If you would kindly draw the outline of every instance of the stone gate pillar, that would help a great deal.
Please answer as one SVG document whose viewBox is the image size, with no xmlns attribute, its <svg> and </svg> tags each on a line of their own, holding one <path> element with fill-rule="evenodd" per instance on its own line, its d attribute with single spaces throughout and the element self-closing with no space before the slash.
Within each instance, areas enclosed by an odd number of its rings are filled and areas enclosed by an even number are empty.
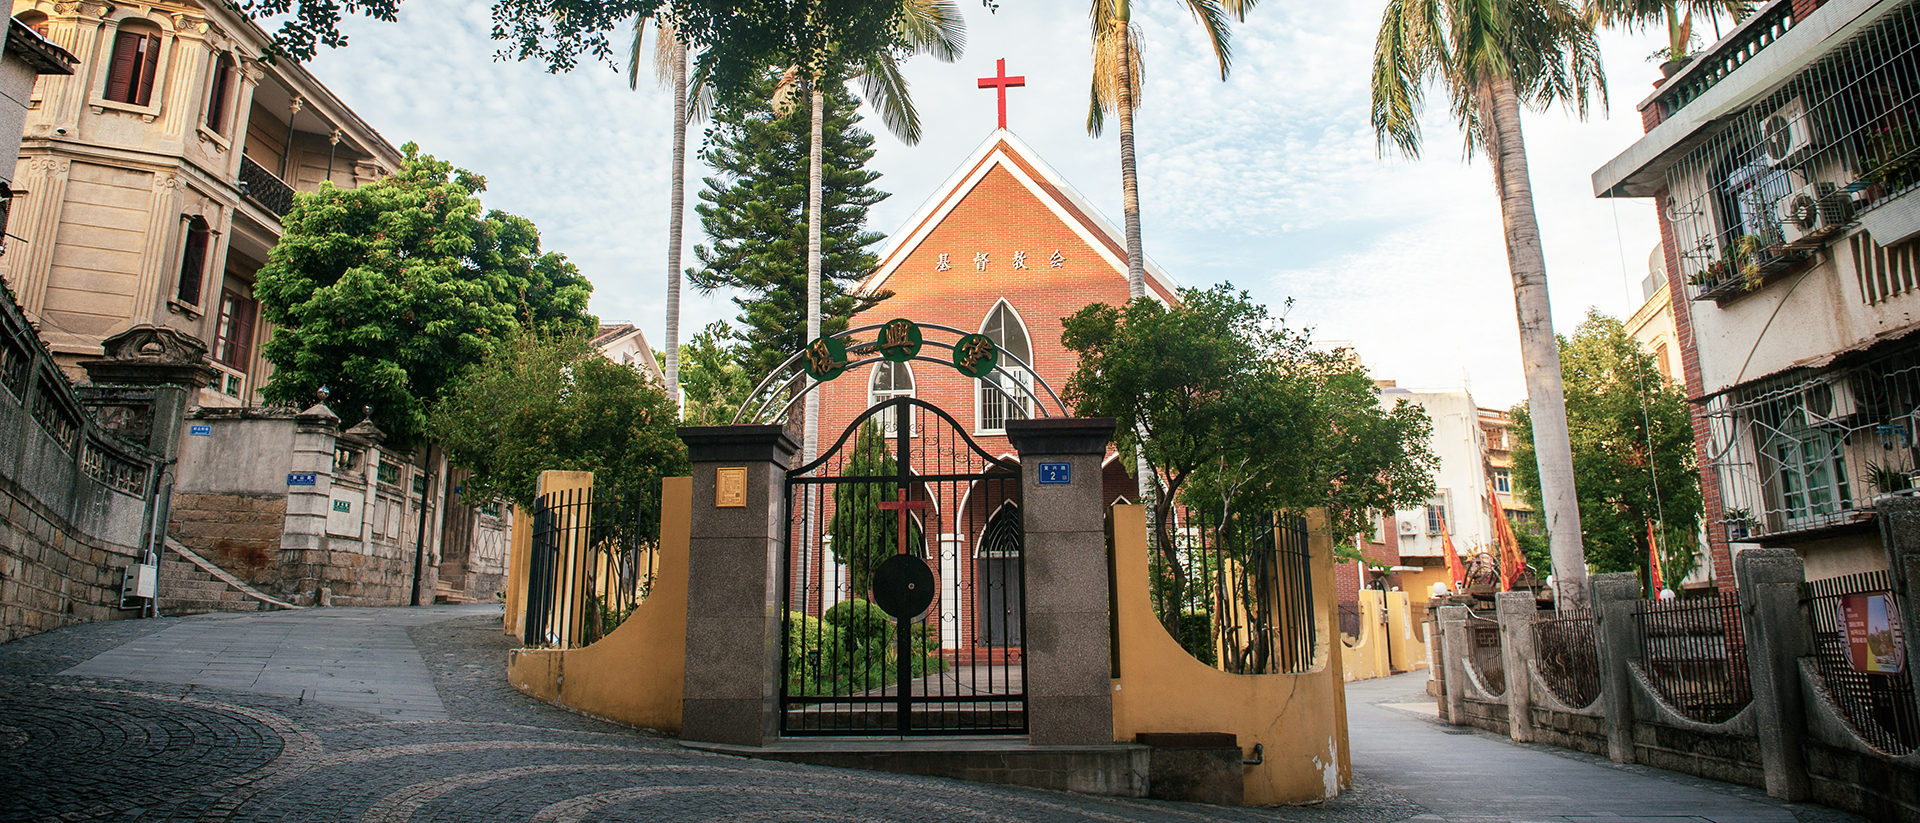
<svg viewBox="0 0 1920 823">
<path fill-rule="evenodd" d="M 1006 434 L 1019 455 L 1022 468 L 1023 557 L 1025 588 L 1024 646 L 1030 742 L 1035 745 L 1105 745 L 1113 743 L 1109 609 L 1110 574 L 1105 529 L 1106 501 L 1102 499 L 1102 466 L 1115 423 L 1111 418 L 1008 420 Z"/>
<path fill-rule="evenodd" d="M 687 445 L 692 469 L 686 654 L 681 736 L 682 740 L 761 747 L 778 737 L 782 607 L 778 581 L 788 513 L 785 509 L 785 475 L 796 446 L 779 425 L 680 427 L 678 434 Z"/>
<path fill-rule="evenodd" d="M 1813 637 L 1800 598 L 1805 577 L 1803 559 L 1791 548 L 1749 548 L 1734 555 L 1734 566 L 1751 691 L 1766 789 L 1771 796 L 1794 803 L 1809 798 L 1811 791 L 1804 750 L 1807 723 L 1801 686 L 1800 660 L 1814 653 Z"/>
<path fill-rule="evenodd" d="M 1882 496 L 1874 501 L 1883 542 L 1889 563 L 1889 576 L 1899 610 L 1898 614 L 1905 643 L 1906 660 L 1910 666 L 1920 661 L 1920 592 L 1915 591 L 1916 584 L 1920 584 L 1920 498 L 1908 496 Z M 1916 690 L 1916 698 L 1920 698 L 1920 690 Z"/>
<path fill-rule="evenodd" d="M 1496 595 L 1497 616 L 1501 635 L 1506 700 L 1511 739 L 1521 742 L 1532 742 L 1534 735 L 1531 711 L 1532 705 L 1530 667 L 1535 656 L 1532 626 L 1539 612 L 1532 591 L 1502 591 Z"/>
<path fill-rule="evenodd" d="M 1609 759 L 1617 763 L 1635 763 L 1633 733 L 1634 715 L 1633 700 L 1634 688 L 1631 664 L 1641 659 L 1640 637 L 1633 615 L 1636 604 L 1641 598 L 1641 584 L 1636 573 L 1621 572 L 1590 575 L 1591 603 L 1599 635 L 1603 694 L 1602 699 L 1605 712 Z"/>
</svg>

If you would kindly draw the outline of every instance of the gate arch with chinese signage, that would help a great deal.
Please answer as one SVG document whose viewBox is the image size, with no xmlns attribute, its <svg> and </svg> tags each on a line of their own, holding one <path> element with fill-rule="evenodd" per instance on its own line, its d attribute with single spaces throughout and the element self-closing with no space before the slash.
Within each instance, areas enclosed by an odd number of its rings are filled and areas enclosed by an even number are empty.
<svg viewBox="0 0 1920 823">
<path fill-rule="evenodd" d="M 984 452 L 947 412 L 913 397 L 897 397 L 872 406 L 850 425 L 821 457 L 787 473 L 788 539 L 781 579 L 784 607 L 781 706 L 782 735 L 893 735 L 1022 734 L 1027 733 L 1026 671 L 1022 630 L 1025 603 L 1020 469 L 1017 461 Z M 914 421 L 885 435 L 883 414 Z"/>
</svg>

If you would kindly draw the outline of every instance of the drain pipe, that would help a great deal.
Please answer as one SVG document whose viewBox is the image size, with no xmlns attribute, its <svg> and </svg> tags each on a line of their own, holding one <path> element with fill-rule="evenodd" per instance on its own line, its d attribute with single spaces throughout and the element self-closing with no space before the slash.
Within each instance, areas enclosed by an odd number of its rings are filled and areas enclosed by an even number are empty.
<svg viewBox="0 0 1920 823">
<path fill-rule="evenodd" d="M 1250 759 L 1241 759 L 1242 766 L 1258 766 L 1263 764 L 1264 758 L 1263 745 L 1256 742 L 1253 747 L 1252 751 L 1253 757 Z"/>
</svg>

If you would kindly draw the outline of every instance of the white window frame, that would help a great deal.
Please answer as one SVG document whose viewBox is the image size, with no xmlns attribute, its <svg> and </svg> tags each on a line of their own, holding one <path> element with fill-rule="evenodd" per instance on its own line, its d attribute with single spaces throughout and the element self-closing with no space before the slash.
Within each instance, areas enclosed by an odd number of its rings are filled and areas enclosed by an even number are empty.
<svg viewBox="0 0 1920 823">
<path fill-rule="evenodd" d="M 987 403 L 990 397 L 1001 392 L 985 387 L 986 381 L 993 380 L 997 383 L 1009 376 L 1018 383 L 1020 390 L 1007 386 L 1006 393 L 1011 395 L 1010 402 L 1016 404 L 1023 413 L 1023 417 L 1006 419 L 1030 419 L 1034 414 L 1032 390 L 1035 380 L 1032 371 L 1004 360 L 997 365 L 1007 374 L 991 373 L 987 377 L 974 380 L 974 435 L 1005 435 L 1004 419 L 1001 426 L 996 428 L 987 426 Z M 999 298 L 984 316 L 975 333 L 985 334 L 987 326 L 1003 305 L 1018 325 L 1028 344 L 1024 359 L 1030 363 L 1034 359 L 1033 340 L 1029 326 L 1016 308 L 1006 298 Z"/>
<path fill-rule="evenodd" d="M 896 363 L 884 360 L 876 365 L 869 371 L 868 388 L 870 407 L 897 397 L 916 397 L 917 378 L 908 362 Z M 904 390 L 897 388 L 882 390 L 874 388 L 875 379 L 883 367 L 896 367 L 905 369 L 909 386 Z M 898 432 L 894 416 L 889 412 L 884 412 L 877 416 L 884 436 L 893 438 Z M 918 437 L 916 416 L 910 412 L 908 416 L 908 437 Z"/>
<path fill-rule="evenodd" d="M 97 49 L 96 65 L 102 67 L 93 86 L 90 105 L 97 114 L 109 109 L 137 114 L 151 124 L 162 114 L 162 103 L 166 96 L 166 84 L 169 78 L 172 53 L 176 40 L 176 30 L 148 17 L 137 14 L 130 14 L 113 21 L 113 25 L 100 40 Z M 148 105 L 144 106 L 116 101 L 106 97 L 106 90 L 111 78 L 114 49 L 121 29 L 129 23 L 142 23 L 158 30 L 160 44 L 152 90 Z"/>
</svg>

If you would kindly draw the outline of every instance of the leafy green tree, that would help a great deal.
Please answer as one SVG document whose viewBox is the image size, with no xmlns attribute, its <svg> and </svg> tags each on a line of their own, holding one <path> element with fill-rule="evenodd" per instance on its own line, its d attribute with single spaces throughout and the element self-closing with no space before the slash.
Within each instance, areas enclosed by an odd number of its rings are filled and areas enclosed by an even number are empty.
<svg viewBox="0 0 1920 823">
<path fill-rule="evenodd" d="M 850 594 L 863 598 L 870 593 L 873 573 L 878 566 L 899 550 L 898 511 L 879 509 L 879 503 L 896 501 L 899 487 L 895 482 L 836 484 L 833 493 L 834 514 L 826 527 L 835 559 L 849 568 Z M 840 475 L 850 477 L 876 477 L 896 475 L 898 468 L 886 438 L 873 418 L 860 424 Z M 924 538 L 919 522 L 909 518 L 907 533 L 909 551 L 924 552 Z"/>
<path fill-rule="evenodd" d="M 748 93 L 720 98 L 701 156 L 718 172 L 707 179 L 696 210 L 712 243 L 694 248 L 700 267 L 688 272 L 693 285 L 705 293 L 724 288 L 738 291 L 734 301 L 742 310 L 736 335 L 751 353 L 740 363 L 755 381 L 806 345 L 808 271 L 806 266 L 809 126 L 805 111 L 774 117 L 764 105 L 778 78 L 768 73 Z M 853 290 L 879 262 L 869 248 L 884 236 L 864 228 L 868 208 L 889 196 L 871 187 L 880 175 L 864 167 L 873 156 L 873 137 L 858 127 L 857 101 L 843 89 L 829 90 L 824 150 L 822 310 L 824 334 L 846 330 L 849 318 L 892 294 L 858 295 Z"/>
<path fill-rule="evenodd" d="M 581 334 L 547 336 L 525 335 L 502 345 L 449 391 L 433 411 L 427 432 L 446 449 L 450 462 L 471 471 L 467 496 L 499 495 L 529 506 L 533 500 L 539 473 L 544 470 L 594 471 L 596 488 L 618 495 L 656 495 L 661 477 L 682 475 L 689 469 L 684 446 L 675 433 L 676 413 L 665 393 L 637 368 L 612 362 L 595 350 Z"/>
<path fill-rule="evenodd" d="M 1682 389 L 1666 381 L 1651 355 L 1643 351 L 1618 320 L 1592 309 L 1571 338 L 1560 341 L 1568 420 L 1589 565 L 1595 572 L 1646 571 L 1648 523 L 1664 524 L 1662 563 L 1668 580 L 1679 580 L 1697 564 L 1697 534 L 1703 506 L 1688 407 Z M 1528 501 L 1538 501 L 1542 493 L 1531 433 L 1533 420 L 1524 404 L 1514 409 L 1516 440 L 1513 475 L 1517 489 Z"/>
<path fill-rule="evenodd" d="M 1307 333 L 1279 325 L 1244 293 L 1223 284 L 1206 290 L 1183 289 L 1176 307 L 1142 298 L 1121 307 L 1090 305 L 1064 321 L 1063 345 L 1079 354 L 1079 365 L 1065 390 L 1078 415 L 1115 417 L 1122 451 L 1143 456 L 1167 493 L 1154 498 L 1157 545 L 1178 603 L 1185 581 L 1169 515 L 1176 501 L 1225 521 L 1230 515 L 1297 515 L 1324 506 L 1336 542 L 1371 530 L 1370 513 L 1411 505 L 1431 497 L 1434 459 L 1426 443 L 1432 429 L 1422 409 L 1404 402 L 1383 410 L 1365 371 L 1344 352 L 1316 349 Z"/>
<path fill-rule="evenodd" d="M 733 330 L 723 321 L 714 321 L 680 349 L 680 357 L 683 398 L 682 420 L 688 425 L 727 425 L 732 423 L 736 413 L 751 391 L 753 378 L 740 363 L 746 353 L 744 347 L 732 343 Z"/>
<path fill-rule="evenodd" d="M 1544 259 L 1522 132 L 1520 106 L 1541 110 L 1571 102 L 1583 118 L 1592 95 L 1605 99 L 1605 81 L 1592 25 L 1569 0 L 1389 0 L 1383 13 L 1372 69 L 1371 120 L 1383 152 L 1389 144 L 1410 157 L 1417 157 L 1421 147 L 1421 111 L 1428 85 L 1437 83 L 1450 99 L 1452 113 L 1465 136 L 1467 158 L 1482 149 L 1490 161 L 1502 213 L 1529 402 L 1538 415 L 1537 446 L 1542 456 L 1543 496 L 1541 510 L 1553 539 L 1553 567 L 1563 606 L 1584 602 L 1586 566 L 1582 548 L 1580 512 L 1567 430 L 1559 354 L 1555 345 Z"/>
<path fill-rule="evenodd" d="M 585 311 L 592 287 L 560 253 L 540 252 L 538 232 L 530 221 L 498 211 L 484 212 L 476 195 L 485 189 L 483 178 L 423 154 L 411 142 L 404 147 L 405 160 L 394 175 L 355 189 L 340 189 L 324 182 L 319 192 L 299 194 L 254 288 L 266 318 L 278 327 L 262 351 L 275 370 L 264 392 L 271 403 L 306 404 L 323 385 L 331 391 L 330 405 L 354 420 L 364 405 L 372 405 L 376 423 L 399 445 L 412 444 L 424 431 L 428 409 L 446 388 L 499 344 L 526 329 L 585 330 L 597 321 Z"/>
</svg>

